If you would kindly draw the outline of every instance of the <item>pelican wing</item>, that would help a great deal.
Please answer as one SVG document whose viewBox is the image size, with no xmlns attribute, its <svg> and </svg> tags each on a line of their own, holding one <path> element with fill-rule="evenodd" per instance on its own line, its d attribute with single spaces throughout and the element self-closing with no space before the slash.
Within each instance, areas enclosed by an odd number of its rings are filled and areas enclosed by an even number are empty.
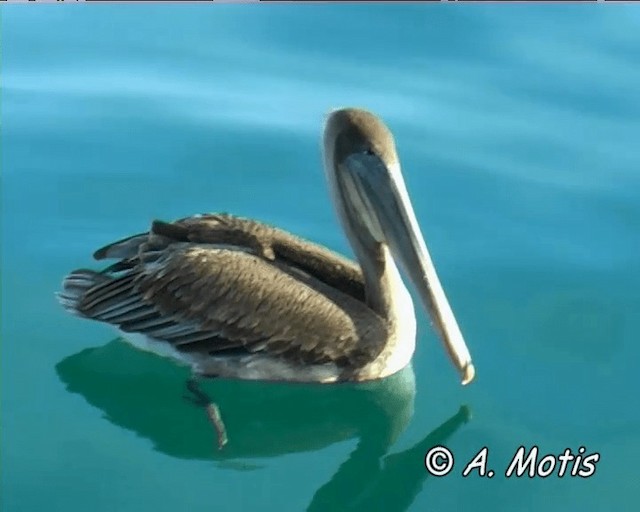
<svg viewBox="0 0 640 512">
<path fill-rule="evenodd" d="M 154 222 L 151 231 L 114 243 L 96 252 L 96 258 L 117 257 L 121 260 L 100 273 L 83 270 L 74 272 L 66 279 L 65 290 L 67 297 L 77 295 L 76 311 L 83 316 L 113 324 L 127 332 L 137 332 L 172 343 L 178 350 L 206 352 L 213 354 L 259 352 L 297 362 L 312 363 L 334 362 L 339 365 L 359 366 L 374 359 L 381 351 L 386 339 L 386 326 L 382 319 L 349 292 L 356 289 L 361 278 L 356 265 L 312 243 L 307 250 L 312 256 L 310 264 L 287 243 L 287 237 L 306 248 L 303 241 L 284 232 L 268 232 L 265 225 L 242 219 L 245 230 L 226 222 L 231 216 L 206 216 L 180 220 L 175 223 Z M 342 275 L 347 278 L 342 290 L 334 285 Z M 81 294 L 76 291 L 88 282 Z M 329 276 L 328 282 L 322 281 L 321 276 Z"/>
</svg>

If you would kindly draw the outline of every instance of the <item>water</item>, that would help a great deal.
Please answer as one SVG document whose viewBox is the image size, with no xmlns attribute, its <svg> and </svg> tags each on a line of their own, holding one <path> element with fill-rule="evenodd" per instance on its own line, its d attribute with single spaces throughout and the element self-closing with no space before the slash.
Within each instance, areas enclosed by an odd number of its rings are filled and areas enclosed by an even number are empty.
<svg viewBox="0 0 640 512">
<path fill-rule="evenodd" d="M 637 504 L 640 415 L 638 400 L 640 153 L 637 142 L 640 125 L 640 10 L 634 6 L 327 5 L 217 6 L 193 5 L 43 6 L 2 8 L 2 510 L 308 510 L 629 510 Z M 268 221 L 350 255 L 329 203 L 320 166 L 319 135 L 323 117 L 331 106 L 362 105 L 379 113 L 394 130 L 415 210 L 478 369 L 477 381 L 463 389 L 421 310 L 414 367 L 387 381 L 363 387 L 319 387 L 213 382 L 205 387 L 220 404 L 231 441 L 220 453 L 202 410 L 183 398 L 186 370 L 122 344 L 108 327 L 67 316 L 52 297 L 66 271 L 91 264 L 91 251 L 113 239 L 145 230 L 153 218 L 171 219 L 205 211 L 227 211 Z M 592 477 L 505 477 L 504 470 L 520 445 L 558 455 L 568 448 L 602 455 Z M 441 478 L 427 475 L 423 463 L 426 450 L 442 442 L 457 456 L 453 472 Z M 485 445 L 495 477 L 460 477 L 464 465 Z"/>
</svg>

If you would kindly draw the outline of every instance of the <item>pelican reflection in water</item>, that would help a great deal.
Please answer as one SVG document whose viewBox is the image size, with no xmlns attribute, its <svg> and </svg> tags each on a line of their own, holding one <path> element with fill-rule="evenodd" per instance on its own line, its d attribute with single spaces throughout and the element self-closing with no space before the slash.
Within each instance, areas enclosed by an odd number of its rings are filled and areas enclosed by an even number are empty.
<svg viewBox="0 0 640 512">
<path fill-rule="evenodd" d="M 397 264 L 414 286 L 464 384 L 472 382 L 475 372 L 466 344 L 437 275 L 419 227 L 403 179 L 392 133 L 378 117 L 364 110 L 350 108 L 333 111 L 326 121 L 323 144 L 324 166 L 334 204 L 359 265 L 325 248 L 258 221 L 222 214 L 198 215 L 173 222 L 153 221 L 151 230 L 113 243 L 95 252 L 95 259 L 116 259 L 115 263 L 101 271 L 79 269 L 66 276 L 58 300 L 72 314 L 112 324 L 135 346 L 171 357 L 189 365 L 197 376 L 324 383 L 369 381 L 390 376 L 408 365 L 415 349 L 416 323 L 412 300 L 401 279 Z"/>
<path fill-rule="evenodd" d="M 172 458 L 211 461 L 220 469 L 226 471 L 248 471 L 269 466 L 269 460 L 285 455 L 318 452 L 337 443 L 350 447 L 350 453 L 337 463 L 331 478 L 312 472 L 309 476 L 318 487 L 306 511 L 329 510 L 356 511 L 384 510 L 390 512 L 406 511 L 430 479 L 429 474 L 422 466 L 425 454 L 432 446 L 449 444 L 453 435 L 470 420 L 471 412 L 467 407 L 460 407 L 457 413 L 449 416 L 457 407 L 452 407 L 446 418 L 432 410 L 422 417 L 417 438 L 399 451 L 390 453 L 390 448 L 405 430 L 413 417 L 415 398 L 415 376 L 412 364 L 391 377 L 360 384 L 335 386 L 271 384 L 262 392 L 256 392 L 260 383 L 246 381 L 202 382 L 202 387 L 213 393 L 221 409 L 232 440 L 223 451 L 212 445 L 211 430 L 200 412 L 187 405 L 176 392 L 184 383 L 185 371 L 167 360 L 139 352 L 119 340 L 114 340 L 104 345 L 88 348 L 66 357 L 56 365 L 56 373 L 69 392 L 76 393 L 101 412 L 105 420 L 151 443 L 155 450 Z"/>
</svg>

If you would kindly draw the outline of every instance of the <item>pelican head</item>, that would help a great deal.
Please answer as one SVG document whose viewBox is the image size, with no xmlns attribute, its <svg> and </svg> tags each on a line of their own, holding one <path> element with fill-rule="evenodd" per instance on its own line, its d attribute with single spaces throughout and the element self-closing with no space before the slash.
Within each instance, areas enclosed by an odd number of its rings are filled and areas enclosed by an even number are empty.
<svg viewBox="0 0 640 512">
<path fill-rule="evenodd" d="M 381 248 L 387 248 L 407 278 L 412 282 L 438 333 L 452 362 L 460 373 L 463 385 L 472 381 L 475 373 L 470 354 L 436 272 L 417 221 L 402 175 L 393 137 L 386 125 L 372 113 L 360 109 L 344 108 L 330 113 L 325 125 L 323 154 L 325 170 L 341 221 L 362 267 L 366 286 L 376 279 L 373 260 L 380 259 Z"/>
</svg>

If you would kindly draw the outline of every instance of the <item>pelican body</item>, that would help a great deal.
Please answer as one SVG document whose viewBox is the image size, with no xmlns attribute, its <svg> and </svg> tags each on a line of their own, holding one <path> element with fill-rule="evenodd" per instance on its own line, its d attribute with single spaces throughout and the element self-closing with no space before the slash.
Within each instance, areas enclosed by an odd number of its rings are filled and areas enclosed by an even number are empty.
<svg viewBox="0 0 640 512">
<path fill-rule="evenodd" d="M 324 166 L 332 198 L 359 265 L 326 248 L 259 221 L 223 214 L 198 215 L 171 222 L 154 221 L 149 231 L 113 243 L 94 252 L 95 260 L 116 259 L 115 263 L 101 271 L 82 269 L 69 273 L 57 298 L 70 313 L 116 326 L 126 340 L 143 349 L 166 355 L 189 365 L 197 376 L 325 383 L 379 379 L 394 374 L 409 364 L 415 349 L 416 323 L 412 300 L 399 271 L 413 284 L 464 384 L 473 380 L 475 372 L 468 350 L 433 265 L 406 190 L 392 134 L 379 118 L 365 110 L 349 108 L 332 111 L 326 121 L 323 140 Z"/>
</svg>

